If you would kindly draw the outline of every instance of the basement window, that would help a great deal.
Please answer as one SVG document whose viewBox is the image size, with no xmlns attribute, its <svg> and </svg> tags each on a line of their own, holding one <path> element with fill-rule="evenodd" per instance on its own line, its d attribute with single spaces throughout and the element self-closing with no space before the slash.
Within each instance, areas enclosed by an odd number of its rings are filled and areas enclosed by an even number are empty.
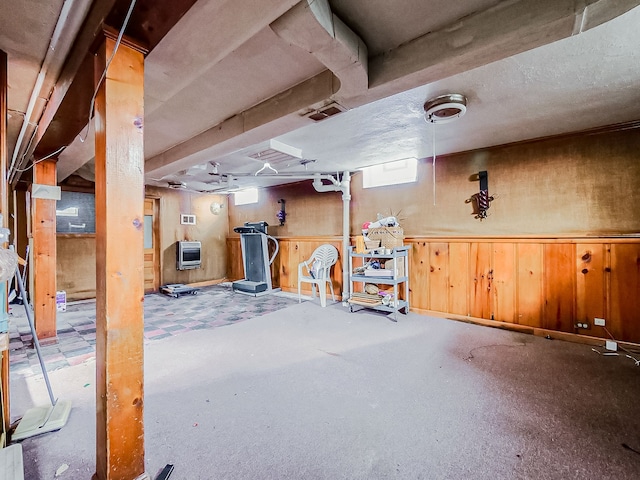
<svg viewBox="0 0 640 480">
<path fill-rule="evenodd" d="M 239 205 L 253 204 L 258 202 L 258 188 L 249 188 L 240 191 L 234 192 L 234 205 L 238 206 Z"/>
<path fill-rule="evenodd" d="M 363 168 L 363 188 L 369 188 L 415 182 L 417 178 L 417 158 L 408 158 Z"/>
<path fill-rule="evenodd" d="M 62 191 L 60 200 L 56 201 L 56 233 L 63 234 L 95 234 L 95 197 L 93 193 L 87 193 L 68 191 Z"/>
</svg>

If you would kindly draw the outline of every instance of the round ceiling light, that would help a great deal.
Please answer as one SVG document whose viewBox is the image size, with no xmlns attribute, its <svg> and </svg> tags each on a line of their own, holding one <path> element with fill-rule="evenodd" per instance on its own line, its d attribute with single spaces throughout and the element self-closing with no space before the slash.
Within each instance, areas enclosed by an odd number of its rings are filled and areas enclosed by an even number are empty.
<svg viewBox="0 0 640 480">
<path fill-rule="evenodd" d="M 429 100 L 424 104 L 425 120 L 431 123 L 445 123 L 450 122 L 464 115 L 466 111 L 467 98 L 461 94 L 444 94 Z"/>
</svg>

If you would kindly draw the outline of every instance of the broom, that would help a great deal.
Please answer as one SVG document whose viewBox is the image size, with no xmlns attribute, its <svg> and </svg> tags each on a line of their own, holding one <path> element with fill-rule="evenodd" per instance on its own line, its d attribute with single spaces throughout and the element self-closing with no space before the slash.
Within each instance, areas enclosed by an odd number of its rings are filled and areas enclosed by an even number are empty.
<svg viewBox="0 0 640 480">
<path fill-rule="evenodd" d="M 23 280 L 18 267 L 16 267 L 16 277 L 21 296 L 32 335 L 33 341 L 35 347 L 46 385 L 51 405 L 40 406 L 29 409 L 23 416 L 11 437 L 13 441 L 21 440 L 52 431 L 58 430 L 66 424 L 71 410 L 71 402 L 67 401 L 60 401 L 54 397 L 35 328 L 30 307 L 28 303 Z"/>
</svg>

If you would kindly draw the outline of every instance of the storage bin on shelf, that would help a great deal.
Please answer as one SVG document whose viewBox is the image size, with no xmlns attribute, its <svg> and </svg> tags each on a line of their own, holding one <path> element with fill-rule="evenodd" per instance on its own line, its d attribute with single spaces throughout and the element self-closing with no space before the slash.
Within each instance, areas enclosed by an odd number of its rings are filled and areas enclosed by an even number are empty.
<svg viewBox="0 0 640 480">
<path fill-rule="evenodd" d="M 386 248 L 403 247 L 404 236 L 403 227 L 396 227 L 385 227 L 371 228 L 368 230 L 367 237 L 372 241 L 380 241 L 380 246 Z"/>
</svg>

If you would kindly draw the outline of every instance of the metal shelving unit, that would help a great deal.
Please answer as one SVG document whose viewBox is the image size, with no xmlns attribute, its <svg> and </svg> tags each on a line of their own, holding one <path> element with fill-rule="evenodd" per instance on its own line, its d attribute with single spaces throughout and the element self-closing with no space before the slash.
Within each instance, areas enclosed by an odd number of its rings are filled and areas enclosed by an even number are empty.
<svg viewBox="0 0 640 480">
<path fill-rule="evenodd" d="M 348 248 L 349 257 L 349 277 L 351 297 L 349 300 L 349 309 L 352 313 L 355 307 L 369 308 L 394 314 L 393 320 L 397 322 L 397 312 L 402 309 L 405 316 L 409 311 L 409 281 L 408 258 L 409 246 L 393 247 L 391 254 L 365 253 L 355 253 L 352 246 Z M 368 283 L 382 285 L 393 285 L 393 304 L 385 305 L 381 303 L 366 303 L 354 298 L 354 283 Z M 353 274 L 353 258 L 362 258 L 364 262 L 372 259 L 385 260 L 394 260 L 395 267 L 393 272 L 393 276 L 373 276 L 357 275 Z M 404 299 L 398 299 L 398 286 L 404 283 Z M 402 262 L 403 268 L 401 271 L 402 275 L 397 275 L 399 262 Z"/>
</svg>

